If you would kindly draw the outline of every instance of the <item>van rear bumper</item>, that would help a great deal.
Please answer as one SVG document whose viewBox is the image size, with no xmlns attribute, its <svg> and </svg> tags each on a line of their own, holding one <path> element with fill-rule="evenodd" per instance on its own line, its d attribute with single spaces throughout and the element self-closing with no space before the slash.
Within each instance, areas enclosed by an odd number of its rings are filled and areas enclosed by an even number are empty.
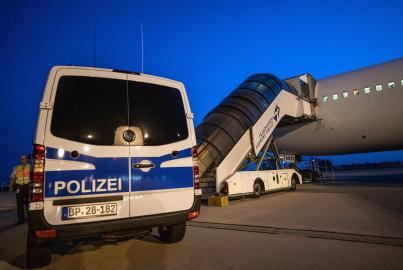
<svg viewBox="0 0 403 270">
<path fill-rule="evenodd" d="M 97 222 L 81 223 L 54 226 L 47 223 L 43 214 L 43 210 L 30 210 L 28 220 L 30 237 L 38 243 L 63 241 L 64 240 L 74 240 L 92 238 L 105 234 L 129 231 L 137 231 L 146 230 L 154 227 L 172 225 L 188 221 L 188 213 L 194 211 L 200 210 L 201 196 L 195 196 L 195 200 L 191 209 L 184 211 L 161 214 L 139 217 L 114 220 L 110 220 Z M 39 238 L 35 237 L 35 230 L 56 230 L 56 238 Z"/>
</svg>

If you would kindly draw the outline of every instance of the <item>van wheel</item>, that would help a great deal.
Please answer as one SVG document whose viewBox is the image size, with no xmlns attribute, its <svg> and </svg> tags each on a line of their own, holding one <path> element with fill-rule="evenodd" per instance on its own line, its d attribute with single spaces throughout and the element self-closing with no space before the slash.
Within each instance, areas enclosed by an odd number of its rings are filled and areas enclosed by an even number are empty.
<svg viewBox="0 0 403 270">
<path fill-rule="evenodd" d="M 160 227 L 158 228 L 161 240 L 166 243 L 174 243 L 179 242 L 184 238 L 186 230 L 186 222 L 182 223 L 173 225 Z"/>
<path fill-rule="evenodd" d="M 45 244 L 40 244 L 36 243 L 33 241 L 28 232 L 26 251 L 26 264 L 28 268 L 34 268 L 43 267 L 49 265 L 51 261 L 51 249 L 49 245 Z"/>
<path fill-rule="evenodd" d="M 258 180 L 257 179 L 254 183 L 253 188 L 253 197 L 255 198 L 259 198 L 262 193 L 262 187 Z"/>
<path fill-rule="evenodd" d="M 291 182 L 290 192 L 291 191 L 295 191 L 296 189 L 297 184 L 297 180 L 295 176 L 293 176 Z"/>
</svg>

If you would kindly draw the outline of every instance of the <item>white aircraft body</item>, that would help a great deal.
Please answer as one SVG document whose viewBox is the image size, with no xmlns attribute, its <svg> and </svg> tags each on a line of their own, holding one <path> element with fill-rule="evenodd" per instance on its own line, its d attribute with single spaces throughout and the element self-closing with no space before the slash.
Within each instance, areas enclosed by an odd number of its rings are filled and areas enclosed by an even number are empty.
<svg viewBox="0 0 403 270">
<path fill-rule="evenodd" d="M 278 150 L 283 153 L 310 155 L 330 155 L 403 149 L 403 58 L 318 80 L 314 89 L 313 94 L 317 101 L 315 108 L 316 117 L 317 121 L 282 127 L 278 128 L 275 133 L 275 140 Z"/>
</svg>

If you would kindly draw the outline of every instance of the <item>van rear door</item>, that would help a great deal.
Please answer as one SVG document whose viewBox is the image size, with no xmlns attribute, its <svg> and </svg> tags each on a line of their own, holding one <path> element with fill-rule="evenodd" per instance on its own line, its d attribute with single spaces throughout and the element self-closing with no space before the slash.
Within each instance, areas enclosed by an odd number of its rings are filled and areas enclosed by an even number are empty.
<svg viewBox="0 0 403 270">
<path fill-rule="evenodd" d="M 49 96 L 49 100 L 42 100 L 49 103 L 44 138 L 44 144 L 46 148 L 45 175 L 44 215 L 48 223 L 56 225 L 116 219 L 129 217 L 130 212 L 129 151 L 129 146 L 117 143 L 121 137 L 120 130 L 127 130 L 128 124 L 127 74 L 113 72 L 109 70 L 78 68 L 71 67 L 59 67 L 52 70 L 54 77 L 54 83 Z"/>
<path fill-rule="evenodd" d="M 194 200 L 192 146 L 195 145 L 195 140 L 193 120 L 186 115 L 191 115 L 184 86 L 177 82 L 144 75 L 135 75 L 129 74 L 128 79 L 129 117 L 130 126 L 135 132 L 138 140 L 130 145 L 131 169 L 131 200 L 130 215 L 133 217 L 181 211 L 190 209 Z"/>
</svg>

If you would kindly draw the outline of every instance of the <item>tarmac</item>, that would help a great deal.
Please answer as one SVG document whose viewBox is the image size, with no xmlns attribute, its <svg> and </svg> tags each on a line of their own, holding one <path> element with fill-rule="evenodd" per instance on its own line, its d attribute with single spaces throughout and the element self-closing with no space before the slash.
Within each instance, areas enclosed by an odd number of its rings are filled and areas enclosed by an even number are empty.
<svg viewBox="0 0 403 270">
<path fill-rule="evenodd" d="M 14 193 L 0 192 L 0 213 L 7 212 L 15 210 L 16 206 L 16 200 L 15 195 Z"/>
<path fill-rule="evenodd" d="M 295 192 L 284 191 L 264 195 L 257 199 L 248 198 L 229 201 L 229 206 L 223 208 L 202 206 L 200 218 L 188 223 L 186 236 L 182 242 L 174 244 L 164 244 L 160 242 L 156 231 L 143 238 L 112 242 L 92 241 L 64 243 L 58 244 L 53 250 L 52 263 L 43 269 L 223 269 L 398 269 L 402 269 L 403 261 L 403 173 L 378 176 L 354 177 L 350 179 L 344 177 L 326 184 L 320 183 L 298 185 Z M 9 206 L 15 201 L 14 194 L 2 192 L 0 198 L 0 227 L 0 269 L 24 269 L 26 233 L 26 225 L 11 226 L 16 217 L 15 208 Z"/>
</svg>

